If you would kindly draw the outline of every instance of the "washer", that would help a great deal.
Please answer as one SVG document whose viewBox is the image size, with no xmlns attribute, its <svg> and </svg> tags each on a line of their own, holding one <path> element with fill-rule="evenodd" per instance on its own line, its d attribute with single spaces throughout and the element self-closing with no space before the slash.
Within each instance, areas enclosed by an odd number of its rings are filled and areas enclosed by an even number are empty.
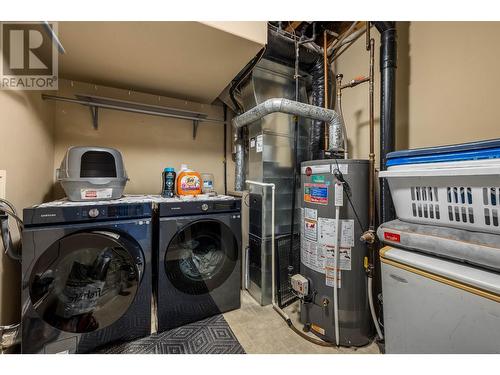
<svg viewBox="0 0 500 375">
<path fill-rule="evenodd" d="M 152 285 L 151 258 L 152 236 L 152 202 L 140 197 L 126 197 L 118 200 L 94 202 L 69 202 L 64 200 L 47 203 L 24 210 L 23 254 L 22 267 L 22 353 L 82 353 L 89 352 L 108 343 L 130 340 L 151 334 L 151 305 Z"/>
<path fill-rule="evenodd" d="M 225 196 L 184 201 L 177 198 L 163 199 L 159 201 L 159 236 L 157 264 L 158 276 L 156 287 L 159 332 L 177 327 L 240 307 L 241 271 L 241 199 Z"/>
</svg>

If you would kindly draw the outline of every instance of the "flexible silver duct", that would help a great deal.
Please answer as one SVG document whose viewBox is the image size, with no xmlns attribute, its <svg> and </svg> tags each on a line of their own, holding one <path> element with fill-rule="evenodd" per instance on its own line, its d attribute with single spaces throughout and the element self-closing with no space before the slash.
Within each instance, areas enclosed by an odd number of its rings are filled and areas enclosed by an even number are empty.
<svg viewBox="0 0 500 375">
<path fill-rule="evenodd" d="M 232 119 L 233 127 L 237 129 L 241 128 L 270 114 L 275 113 L 284 113 L 316 120 L 327 122 L 329 127 L 330 140 L 329 151 L 344 151 L 342 120 L 340 116 L 333 110 L 307 104 L 283 98 L 273 98 L 267 100 L 244 113 Z"/>
<path fill-rule="evenodd" d="M 244 160 L 245 152 L 242 139 L 237 139 L 239 140 L 235 140 L 234 147 L 234 151 L 235 173 L 235 181 L 234 183 L 236 191 L 243 191 L 245 188 L 245 167 Z"/>
<path fill-rule="evenodd" d="M 19 344 L 20 340 L 20 334 L 19 330 L 20 328 L 20 324 L 15 324 L 7 326 L 0 326 L 0 353 L 13 346 Z"/>
</svg>

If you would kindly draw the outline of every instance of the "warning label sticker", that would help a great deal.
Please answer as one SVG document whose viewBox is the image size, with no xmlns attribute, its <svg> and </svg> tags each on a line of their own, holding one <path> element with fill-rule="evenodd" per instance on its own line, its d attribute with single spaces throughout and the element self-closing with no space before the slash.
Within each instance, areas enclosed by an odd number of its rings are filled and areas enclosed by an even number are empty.
<svg viewBox="0 0 500 375">
<path fill-rule="evenodd" d="M 318 228 L 317 221 L 315 220 L 309 219 L 305 218 L 307 219 L 304 219 L 304 234 L 305 238 L 311 241 L 315 241 L 316 242 L 318 238 Z"/>
<path fill-rule="evenodd" d="M 328 205 L 328 184 L 312 183 L 304 183 L 304 201 L 310 203 L 325 205 Z"/>
<path fill-rule="evenodd" d="M 256 151 L 257 153 L 261 153 L 263 150 L 263 135 L 261 134 L 256 137 Z"/>
<path fill-rule="evenodd" d="M 301 241 L 301 262 L 306 266 L 317 272 L 325 273 L 326 258 L 325 247 L 320 245 L 316 242 L 308 240 L 304 238 Z"/>
<path fill-rule="evenodd" d="M 339 270 L 350 271 L 352 262 L 351 252 L 351 248 L 340 247 L 339 252 L 339 261 L 338 266 Z M 334 269 L 335 265 L 334 251 L 334 247 L 327 247 L 325 254 L 325 269 Z"/>
<path fill-rule="evenodd" d="M 335 276 L 334 269 L 326 268 L 325 271 L 325 282 L 327 286 L 333 287 L 335 284 Z M 341 273 L 342 272 L 338 271 L 337 276 L 337 284 L 338 288 L 341 288 Z"/>
<path fill-rule="evenodd" d="M 304 211 L 305 218 L 313 220 L 318 220 L 317 209 L 305 208 Z"/>
<path fill-rule="evenodd" d="M 318 220 L 318 241 L 322 244 L 331 246 L 335 246 L 336 240 L 335 223 L 335 219 L 327 218 L 323 218 L 319 217 Z M 340 220 L 339 227 L 340 225 L 340 247 L 354 247 L 354 220 Z"/>
</svg>

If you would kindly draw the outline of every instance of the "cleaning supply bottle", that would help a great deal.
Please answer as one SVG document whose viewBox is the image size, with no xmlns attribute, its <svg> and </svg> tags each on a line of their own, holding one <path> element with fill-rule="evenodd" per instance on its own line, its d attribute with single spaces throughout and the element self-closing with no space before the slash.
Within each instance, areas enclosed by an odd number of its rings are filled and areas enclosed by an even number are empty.
<svg viewBox="0 0 500 375">
<path fill-rule="evenodd" d="M 215 193 L 214 184 L 214 175 L 211 173 L 202 173 L 201 175 L 203 183 L 203 187 L 202 190 L 203 194 L 210 194 Z"/>
<path fill-rule="evenodd" d="M 182 164 L 177 179 L 177 193 L 179 196 L 184 195 L 196 195 L 201 194 L 202 190 L 202 179 L 199 173 L 195 171 L 191 170 L 184 164 Z"/>
<path fill-rule="evenodd" d="M 161 195 L 164 197 L 174 197 L 175 195 L 175 190 L 176 174 L 174 168 L 165 168 L 162 175 L 162 190 Z"/>
</svg>

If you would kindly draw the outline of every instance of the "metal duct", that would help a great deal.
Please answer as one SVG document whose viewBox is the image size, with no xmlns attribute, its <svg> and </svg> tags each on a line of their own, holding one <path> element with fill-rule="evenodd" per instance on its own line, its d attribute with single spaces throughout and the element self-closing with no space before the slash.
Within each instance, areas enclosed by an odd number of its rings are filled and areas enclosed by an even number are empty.
<svg viewBox="0 0 500 375">
<path fill-rule="evenodd" d="M 244 157 L 245 155 L 244 144 L 244 140 L 240 138 L 236 138 L 234 141 L 234 148 L 233 153 L 234 151 L 235 173 L 235 180 L 234 187 L 236 191 L 241 191 L 245 190 L 245 167 L 244 163 L 245 163 Z M 232 128 L 237 135 L 238 129 Z"/>
<path fill-rule="evenodd" d="M 311 104 L 320 107 L 325 107 L 325 100 L 327 100 L 324 93 L 325 89 L 325 85 L 324 62 L 322 57 L 317 59 L 313 67 L 310 71 L 312 79 L 312 83 Z M 324 136 L 324 121 L 314 120 L 309 130 L 309 153 L 311 157 L 311 160 L 321 159 L 322 151 L 324 149 L 323 145 L 325 141 Z M 332 78 L 330 69 L 328 69 L 329 92 L 331 92 L 331 86 Z M 335 134 L 330 132 L 330 139 L 332 136 L 335 140 Z"/>
<path fill-rule="evenodd" d="M 14 324 L 12 325 L 4 326 L 0 326 L 0 353 L 20 343 L 20 336 L 19 332 L 20 328 L 20 324 Z"/>
<path fill-rule="evenodd" d="M 380 61 L 381 83 L 380 122 L 380 170 L 386 170 L 386 155 L 395 150 L 396 92 L 397 44 L 397 34 L 395 26 L 395 22 L 373 22 L 377 29 L 381 34 Z M 380 209 L 381 223 L 395 219 L 395 211 L 388 185 L 386 180 L 382 179 L 380 183 Z"/>
<path fill-rule="evenodd" d="M 234 128 L 239 129 L 272 113 L 284 113 L 307 118 L 328 123 L 330 134 L 336 135 L 330 137 L 332 141 L 329 151 L 343 151 L 343 141 L 342 120 L 338 114 L 333 110 L 290 100 L 283 98 L 272 98 L 256 106 L 239 116 L 233 118 L 232 123 Z"/>
</svg>

